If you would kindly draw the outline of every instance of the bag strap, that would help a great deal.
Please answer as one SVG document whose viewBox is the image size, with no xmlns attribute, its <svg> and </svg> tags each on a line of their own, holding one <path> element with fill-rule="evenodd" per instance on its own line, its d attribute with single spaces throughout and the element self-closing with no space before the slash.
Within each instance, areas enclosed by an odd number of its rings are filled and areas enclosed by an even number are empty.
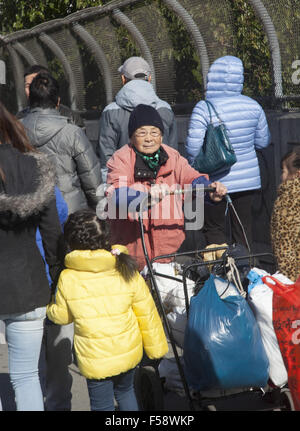
<svg viewBox="0 0 300 431">
<path fill-rule="evenodd" d="M 205 101 L 205 102 L 207 105 L 210 117 L 210 122 L 212 122 L 212 116 L 210 107 L 210 105 L 213 110 L 216 116 L 220 122 L 221 123 L 223 123 L 216 110 L 214 106 L 210 101 L 206 100 Z"/>
<path fill-rule="evenodd" d="M 238 222 L 244 238 L 246 246 L 251 255 L 251 251 L 248 239 L 243 225 L 233 204 L 231 199 L 229 195 L 227 193 L 226 198 L 225 220 L 225 234 L 227 238 L 226 238 L 230 246 L 231 244 L 232 246 L 232 220 L 231 215 L 235 215 L 235 222 Z"/>
<path fill-rule="evenodd" d="M 262 278 L 262 282 L 273 290 L 275 293 L 280 294 L 286 294 L 294 288 L 294 284 L 285 284 L 270 275 L 268 275 L 263 277 Z"/>
<path fill-rule="evenodd" d="M 227 256 L 227 260 L 226 267 L 230 267 L 227 273 L 227 277 L 228 281 L 234 284 L 241 296 L 245 298 L 246 296 L 246 292 L 243 288 L 238 268 L 236 266 L 235 261 L 233 257 Z"/>
<path fill-rule="evenodd" d="M 229 246 L 231 246 L 233 242 L 232 235 L 232 225 L 231 220 L 230 207 L 228 202 L 226 202 L 225 217 L 225 221 L 224 219 L 225 225 L 225 234 L 226 240 Z"/>
</svg>

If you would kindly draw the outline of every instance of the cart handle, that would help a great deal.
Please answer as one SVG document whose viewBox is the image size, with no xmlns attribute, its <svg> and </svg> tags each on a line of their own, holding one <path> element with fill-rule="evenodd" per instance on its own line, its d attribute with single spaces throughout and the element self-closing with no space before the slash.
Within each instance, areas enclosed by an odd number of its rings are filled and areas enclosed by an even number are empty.
<svg viewBox="0 0 300 431">
<path fill-rule="evenodd" d="M 189 192 L 189 193 L 194 191 L 198 189 L 195 187 L 193 187 L 193 188 L 189 190 L 190 189 L 184 190 L 186 189 L 178 189 L 174 191 L 167 193 L 167 195 L 183 194 Z M 216 188 L 215 187 L 205 186 L 202 191 L 205 192 L 215 192 L 216 190 Z M 230 194 L 225 194 L 224 197 L 228 204 L 232 204 L 232 201 L 229 195 Z"/>
<path fill-rule="evenodd" d="M 167 192 L 165 196 L 170 195 L 175 195 L 188 193 L 192 193 L 197 190 L 199 189 L 195 186 L 191 188 L 193 189 L 177 189 L 173 191 Z M 140 208 L 139 212 L 140 214 L 147 209 L 147 208 L 151 202 L 151 199 L 149 199 L 150 195 L 146 195 L 143 199 L 140 204 Z M 215 192 L 217 188 L 208 186 L 204 186 L 202 190 L 203 194 L 205 192 Z M 227 203 L 232 205 L 232 201 L 229 195 L 230 194 L 226 194 L 225 193 L 224 198 L 227 202 Z"/>
<path fill-rule="evenodd" d="M 188 190 L 183 189 L 179 189 L 166 193 L 166 197 L 168 195 L 174 195 L 188 193 L 186 192 L 192 193 L 198 189 L 194 187 L 191 189 L 186 189 Z M 140 215 L 143 209 L 143 212 L 147 207 L 151 201 L 151 199 L 149 200 L 150 195 L 148 195 L 141 201 L 140 208 Z M 205 186 L 202 191 L 205 192 L 215 192 L 217 188 L 213 187 Z M 230 197 L 228 193 L 224 195 L 224 198 L 229 206 L 230 204 L 232 208 L 233 207 L 231 198 Z M 146 205 L 146 201 L 147 203 L 148 205 Z"/>
<path fill-rule="evenodd" d="M 179 189 L 172 191 L 167 194 L 171 195 L 180 194 L 189 193 L 193 192 L 197 190 L 197 187 L 193 187 L 190 189 Z M 215 192 L 216 190 L 216 188 L 214 187 L 205 186 L 201 191 L 206 192 Z"/>
<path fill-rule="evenodd" d="M 199 190 L 196 186 L 193 187 L 189 189 L 177 189 L 172 191 L 168 191 L 165 196 L 172 195 L 176 195 L 188 193 L 192 193 L 197 190 Z M 149 194 L 146 195 L 141 202 L 140 207 L 140 213 L 142 208 L 144 211 L 151 201 L 151 195 Z M 206 192 L 215 192 L 217 188 L 213 187 L 206 186 L 200 189 L 203 193 Z"/>
</svg>

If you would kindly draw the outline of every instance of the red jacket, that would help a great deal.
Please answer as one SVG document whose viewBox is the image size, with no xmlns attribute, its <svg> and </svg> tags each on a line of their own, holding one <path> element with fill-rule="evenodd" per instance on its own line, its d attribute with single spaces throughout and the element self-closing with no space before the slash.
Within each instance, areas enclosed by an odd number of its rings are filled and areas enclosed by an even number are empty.
<svg viewBox="0 0 300 431">
<path fill-rule="evenodd" d="M 113 188 L 127 187 L 145 192 L 149 190 L 152 184 L 167 184 L 171 189 L 181 188 L 192 183 L 198 176 L 203 176 L 208 179 L 207 175 L 201 174 L 190 166 L 185 158 L 181 156 L 179 152 L 168 146 L 161 144 L 169 159 L 159 168 L 156 178 L 143 180 L 135 178 L 134 171 L 136 160 L 136 153 L 128 144 L 115 152 L 107 164 L 108 169 L 107 184 L 113 186 L 108 188 L 108 195 L 111 195 Z M 174 253 L 177 251 L 185 238 L 184 225 L 184 216 L 182 208 L 183 200 L 183 196 L 179 194 L 164 197 L 159 203 L 153 206 L 151 210 L 143 212 L 143 219 L 146 248 L 150 259 L 162 255 Z M 140 271 L 145 265 L 145 261 L 141 238 L 141 234 L 137 214 L 128 214 L 127 219 L 120 219 L 110 220 L 112 236 L 112 243 L 116 243 L 124 245 L 128 248 L 130 254 L 138 260 Z M 159 262 L 165 262 L 170 259 L 160 259 Z"/>
</svg>

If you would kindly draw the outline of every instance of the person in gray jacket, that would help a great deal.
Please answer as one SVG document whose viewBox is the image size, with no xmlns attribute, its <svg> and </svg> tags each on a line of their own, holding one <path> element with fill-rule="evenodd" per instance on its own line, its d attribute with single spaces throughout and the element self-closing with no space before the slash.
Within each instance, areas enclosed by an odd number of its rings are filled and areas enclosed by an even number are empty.
<svg viewBox="0 0 300 431">
<path fill-rule="evenodd" d="M 61 192 L 68 206 L 68 212 L 69 214 L 83 208 L 90 207 L 95 209 L 99 199 L 96 195 L 97 188 L 102 183 L 100 163 L 92 145 L 83 130 L 79 127 L 73 124 L 65 117 L 60 114 L 57 109 L 60 103 L 58 82 L 47 72 L 40 72 L 33 80 L 30 86 L 29 101 L 30 109 L 25 117 L 21 119 L 26 129 L 31 142 L 39 151 L 47 153 L 50 157 L 56 167 L 57 179 L 57 185 Z"/>
<path fill-rule="evenodd" d="M 141 57 L 129 57 L 118 70 L 120 72 L 123 86 L 116 96 L 115 101 L 106 106 L 102 113 L 100 120 L 99 147 L 99 151 L 103 181 L 105 182 L 107 173 L 106 163 L 116 150 L 129 143 L 128 130 L 128 123 L 130 115 L 134 108 L 140 104 L 145 104 L 154 107 L 159 113 L 162 119 L 164 127 L 164 131 L 163 143 L 172 147 L 178 150 L 177 129 L 176 120 L 173 112 L 169 104 L 161 99 L 157 96 L 151 83 L 151 69 L 148 63 Z"/>
<path fill-rule="evenodd" d="M 58 83 L 48 72 L 44 71 L 36 75 L 29 87 L 29 101 L 30 109 L 22 120 L 32 145 L 38 150 L 47 154 L 56 168 L 57 180 L 57 186 L 61 192 L 68 207 L 68 213 L 70 214 L 82 208 L 90 207 L 95 209 L 99 198 L 96 195 L 96 191 L 101 182 L 101 172 L 100 163 L 92 146 L 81 128 L 71 123 L 69 119 L 61 115 L 58 110 L 60 100 Z M 45 409 L 50 411 L 65 410 L 71 410 L 71 395 L 72 377 L 68 368 L 72 361 L 72 350 L 74 329 L 73 324 L 60 326 L 54 324 L 47 319 L 45 325 L 44 340 L 43 344 L 45 359 L 40 362 L 40 372 L 44 380 Z"/>
</svg>

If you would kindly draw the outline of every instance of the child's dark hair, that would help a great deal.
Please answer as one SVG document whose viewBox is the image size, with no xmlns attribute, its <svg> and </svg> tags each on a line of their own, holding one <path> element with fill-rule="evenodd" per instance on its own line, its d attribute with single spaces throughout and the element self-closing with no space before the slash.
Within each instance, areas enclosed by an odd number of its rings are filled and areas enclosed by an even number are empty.
<svg viewBox="0 0 300 431">
<path fill-rule="evenodd" d="M 300 170 L 300 149 L 295 149 L 286 153 L 282 159 L 281 160 L 281 168 L 283 167 L 283 163 L 285 163 L 287 168 L 289 172 L 293 174 Z"/>
<path fill-rule="evenodd" d="M 70 214 L 64 226 L 64 236 L 68 251 L 77 250 L 91 250 L 104 249 L 111 252 L 112 246 L 110 239 L 110 233 L 108 223 L 107 221 L 99 219 L 94 211 L 90 209 L 83 209 Z M 130 281 L 136 273 L 138 269 L 135 259 L 126 253 L 120 253 L 119 255 L 115 255 L 116 259 L 116 268 L 126 281 Z"/>
</svg>

